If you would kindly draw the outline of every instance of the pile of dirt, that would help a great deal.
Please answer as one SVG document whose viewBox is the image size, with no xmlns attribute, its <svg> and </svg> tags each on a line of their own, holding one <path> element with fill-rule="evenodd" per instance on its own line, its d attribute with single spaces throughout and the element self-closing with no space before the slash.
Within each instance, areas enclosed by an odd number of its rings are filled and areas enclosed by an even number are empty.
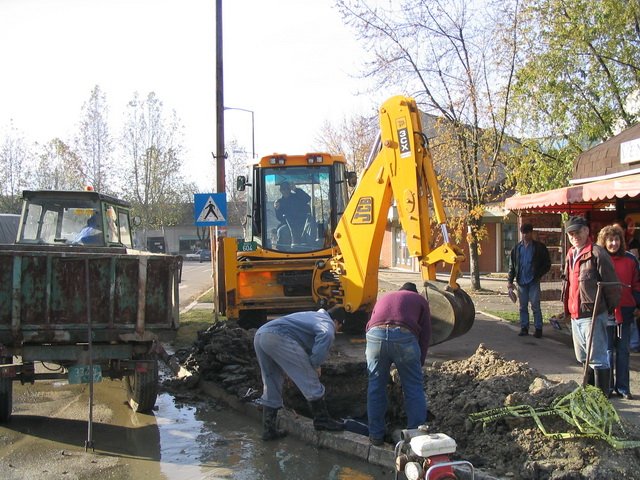
<svg viewBox="0 0 640 480">
<path fill-rule="evenodd" d="M 217 383 L 229 393 L 245 400 L 252 400 L 261 394 L 261 380 L 260 371 L 253 346 L 253 337 L 256 330 L 245 330 L 236 324 L 220 322 L 213 325 L 203 331 L 198 332 L 197 339 L 190 349 L 184 349 L 174 353 L 180 364 L 193 374 L 182 381 L 189 387 L 196 385 L 200 379 Z M 173 388 L 179 387 L 180 381 L 172 379 L 164 383 Z"/>
<path fill-rule="evenodd" d="M 471 461 L 475 467 L 503 478 L 530 479 L 600 479 L 640 478 L 640 449 L 615 449 L 603 440 L 583 438 L 557 440 L 544 435 L 531 418 L 505 418 L 484 424 L 470 421 L 470 414 L 506 406 L 529 405 L 536 409 L 547 407 L 557 398 L 567 395 L 579 386 L 574 382 L 559 383 L 550 381 L 525 364 L 504 360 L 499 354 L 480 345 L 475 354 L 463 361 L 449 361 L 429 364 L 425 369 L 425 390 L 433 418 L 429 423 L 430 431 L 446 433 L 457 441 L 457 458 Z M 256 399 L 261 393 L 262 384 L 253 346 L 254 330 L 245 330 L 224 322 L 199 333 L 198 339 L 189 351 L 178 352 L 182 365 L 204 379 L 217 383 L 242 400 Z M 363 418 L 366 414 L 366 366 L 363 359 L 346 358 L 334 351 L 323 367 L 321 379 L 327 390 L 327 401 L 333 416 L 345 418 Z M 388 430 L 401 429 L 405 424 L 401 388 L 395 375 L 389 390 Z M 304 415 L 309 414 L 306 402 L 294 385 L 286 384 L 284 390 L 285 406 Z M 559 417 L 544 417 L 545 428 L 550 432 L 578 431 Z M 612 432 L 619 437 L 639 439 L 640 435 L 631 425 L 624 425 L 626 433 L 619 430 Z"/>
<path fill-rule="evenodd" d="M 504 360 L 499 354 L 480 345 L 474 355 L 463 361 L 449 361 L 431 365 L 426 370 L 425 384 L 430 410 L 436 417 L 429 424 L 431 430 L 448 434 L 457 441 L 459 458 L 469 460 L 477 467 L 503 477 L 523 479 L 595 479 L 602 480 L 640 477 L 639 449 L 615 449 L 603 440 L 582 438 L 555 440 L 543 434 L 532 418 L 505 418 L 485 424 L 469 420 L 469 414 L 506 406 L 529 405 L 537 409 L 548 407 L 557 398 L 563 397 L 579 387 L 575 382 L 553 382 L 540 375 L 525 364 Z M 542 417 L 547 432 L 578 432 L 558 416 Z M 638 439 L 640 434 L 630 425 L 623 425 L 626 434 L 619 429 L 613 431 L 616 436 Z M 394 391 L 396 399 L 400 394 L 395 386 Z"/>
</svg>

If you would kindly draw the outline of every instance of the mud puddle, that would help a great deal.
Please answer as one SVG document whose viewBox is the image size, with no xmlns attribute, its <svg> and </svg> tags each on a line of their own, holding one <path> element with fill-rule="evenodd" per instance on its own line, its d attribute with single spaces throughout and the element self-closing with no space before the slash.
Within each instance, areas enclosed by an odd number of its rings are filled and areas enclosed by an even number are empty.
<svg viewBox="0 0 640 480">
<path fill-rule="evenodd" d="M 307 446 L 293 437 L 276 442 L 262 442 L 260 425 L 228 410 L 207 399 L 191 399 L 192 403 L 183 401 L 165 393 L 160 395 L 157 403 L 156 422 L 159 435 L 159 462 L 160 472 L 165 478 L 173 480 L 227 478 L 242 480 L 289 478 L 314 480 L 327 479 L 370 479 L 381 478 L 381 469 L 329 451 Z M 144 468 L 139 474 L 148 471 Z"/>
<path fill-rule="evenodd" d="M 152 480 L 231 479 L 269 479 L 290 478 L 316 480 L 325 479 L 365 479 L 388 478 L 380 469 L 346 456 L 308 446 L 291 437 L 278 442 L 264 442 L 260 439 L 261 427 L 254 419 L 249 420 L 223 407 L 208 397 L 189 393 L 177 395 L 164 391 L 158 397 L 155 411 L 150 415 L 136 414 L 126 405 L 122 382 L 106 380 L 95 385 L 93 436 L 95 452 L 84 449 L 88 428 L 88 386 L 69 385 L 64 382 L 38 382 L 34 385 L 14 385 L 14 413 L 8 425 L 0 425 L 0 477 L 4 480 L 32 480 L 106 478 L 115 480 L 146 479 Z"/>
</svg>

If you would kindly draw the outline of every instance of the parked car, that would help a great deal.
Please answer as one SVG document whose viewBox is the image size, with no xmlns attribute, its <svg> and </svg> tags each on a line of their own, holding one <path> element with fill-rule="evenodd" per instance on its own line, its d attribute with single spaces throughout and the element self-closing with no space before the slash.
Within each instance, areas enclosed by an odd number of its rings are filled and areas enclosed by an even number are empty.
<svg viewBox="0 0 640 480">
<path fill-rule="evenodd" d="M 196 252 L 185 254 L 183 258 L 187 261 L 198 261 L 201 263 L 205 261 L 211 261 L 211 251 L 208 249 L 199 249 L 195 251 Z"/>
<path fill-rule="evenodd" d="M 200 254 L 201 250 L 197 250 L 194 252 L 188 253 L 184 255 L 185 262 L 186 261 L 199 261 L 200 259 Z"/>
<path fill-rule="evenodd" d="M 210 262 L 212 260 L 211 255 L 211 250 L 209 249 L 203 249 L 199 251 L 199 262 L 201 263 L 206 261 Z"/>
</svg>

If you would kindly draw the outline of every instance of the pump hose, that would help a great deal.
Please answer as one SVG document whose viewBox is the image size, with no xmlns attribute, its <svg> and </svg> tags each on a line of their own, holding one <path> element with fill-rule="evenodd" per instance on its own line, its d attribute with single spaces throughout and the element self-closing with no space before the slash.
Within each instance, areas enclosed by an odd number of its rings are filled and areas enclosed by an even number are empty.
<svg viewBox="0 0 640 480">
<path fill-rule="evenodd" d="M 536 423 L 540 431 L 546 436 L 553 439 L 586 438 L 594 438 L 604 440 L 616 449 L 635 448 L 640 447 L 640 441 L 622 439 L 614 435 L 613 430 L 616 426 L 625 434 L 619 415 L 600 389 L 593 386 L 588 385 L 584 387 L 580 386 L 568 395 L 558 398 L 547 408 L 534 409 L 531 405 L 510 406 L 482 411 L 469 415 L 470 421 L 487 423 L 506 417 L 531 417 Z M 578 432 L 548 432 L 542 422 L 541 417 L 557 415 L 570 425 L 576 428 Z"/>
</svg>

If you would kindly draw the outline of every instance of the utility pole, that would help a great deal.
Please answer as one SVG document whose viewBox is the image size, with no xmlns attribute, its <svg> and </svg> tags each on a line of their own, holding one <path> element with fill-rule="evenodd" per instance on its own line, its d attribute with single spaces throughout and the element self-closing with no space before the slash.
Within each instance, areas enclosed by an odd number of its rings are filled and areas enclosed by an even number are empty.
<svg viewBox="0 0 640 480">
<path fill-rule="evenodd" d="M 216 153 L 215 157 L 216 161 L 216 193 L 225 193 L 225 149 L 224 126 L 224 99 L 223 76 L 223 39 L 222 16 L 222 0 L 216 0 Z M 216 316 L 226 312 L 226 305 L 224 271 L 224 254 L 222 246 L 223 240 L 218 234 L 218 227 L 209 227 L 213 229 L 211 237 L 214 240 L 211 245 L 215 245 L 215 261 L 214 284 L 214 293 L 217 297 Z"/>
</svg>

